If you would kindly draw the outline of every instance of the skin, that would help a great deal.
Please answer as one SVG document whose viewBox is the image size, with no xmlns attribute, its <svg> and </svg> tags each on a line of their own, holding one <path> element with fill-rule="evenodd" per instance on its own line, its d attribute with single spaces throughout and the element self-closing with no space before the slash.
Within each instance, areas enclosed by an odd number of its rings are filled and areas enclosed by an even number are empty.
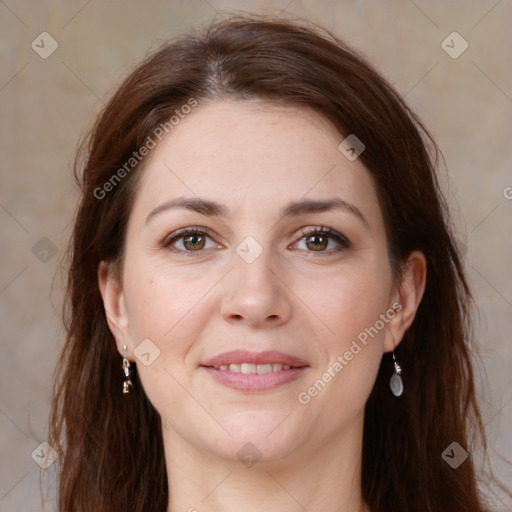
<svg viewBox="0 0 512 512">
<path fill-rule="evenodd" d="M 371 176 L 359 159 L 351 162 L 337 149 L 344 137 L 322 117 L 306 109 L 278 106 L 258 101 L 227 100 L 200 104 L 152 151 L 146 161 L 127 229 L 125 261 L 119 281 L 113 268 L 101 263 L 98 276 L 108 320 L 120 354 L 127 344 L 129 359 L 137 363 L 138 376 L 150 401 L 161 415 L 170 494 L 169 511 L 251 512 L 265 510 L 368 511 L 361 496 L 360 477 L 364 407 L 374 384 L 382 355 L 395 347 L 412 322 L 425 288 L 426 264 L 423 254 L 414 251 L 405 264 L 402 282 L 395 282 L 388 259 L 384 224 Z M 217 383 L 200 365 L 208 359 L 233 348 L 252 351 L 279 350 L 309 362 L 301 378 L 268 392 L 240 392 Z M 364 329 L 372 325 L 398 301 L 402 306 L 377 334 L 304 406 L 296 398 L 327 371 Z M 327 199 L 338 197 L 361 210 L 368 225 L 347 209 L 303 214 L 285 219 L 278 213 L 288 202 L 300 199 Z M 229 212 L 225 217 L 208 216 L 184 209 L 165 210 L 145 220 L 156 207 L 176 197 L 198 197 L 223 203 Z M 299 233 L 300 228 L 326 226 L 347 237 L 352 244 L 346 249 L 332 237 L 316 241 Z M 160 243 L 178 229 L 193 226 L 211 229 L 204 241 L 176 239 L 168 249 Z M 161 353 L 148 367 L 139 362 L 133 352 L 144 339 L 150 339 Z M 235 248 L 249 235 L 262 247 L 262 253 L 250 264 L 238 255 Z M 253 467 L 246 467 L 236 455 L 250 441 L 263 456 Z M 169 250 L 195 252 L 191 257 Z"/>
</svg>

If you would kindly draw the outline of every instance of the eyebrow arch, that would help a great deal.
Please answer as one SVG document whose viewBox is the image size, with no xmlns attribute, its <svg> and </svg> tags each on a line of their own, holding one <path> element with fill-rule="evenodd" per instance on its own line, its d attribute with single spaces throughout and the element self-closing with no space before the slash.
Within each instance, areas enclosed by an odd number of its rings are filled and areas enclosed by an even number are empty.
<svg viewBox="0 0 512 512">
<path fill-rule="evenodd" d="M 338 209 L 346 211 L 354 215 L 364 224 L 367 229 L 370 229 L 369 223 L 359 208 L 352 204 L 345 201 L 340 198 L 331 198 L 333 199 L 321 200 L 317 200 L 303 199 L 292 202 L 285 206 L 281 212 L 282 217 L 313 213 L 331 211 L 329 210 Z"/>
<path fill-rule="evenodd" d="M 227 216 L 227 209 L 220 204 L 209 200 L 198 198 L 189 198 L 181 197 L 162 203 L 150 212 L 146 219 L 146 225 L 151 218 L 164 211 L 165 211 L 177 208 L 182 208 L 208 216 Z"/>
<path fill-rule="evenodd" d="M 281 211 L 281 217 L 293 217 L 305 214 L 318 213 L 338 209 L 346 211 L 354 215 L 364 224 L 367 229 L 370 229 L 369 223 L 362 213 L 361 210 L 354 205 L 345 201 L 340 198 L 331 198 L 333 199 L 321 200 L 302 199 L 288 203 Z M 200 198 L 190 198 L 180 197 L 163 203 L 150 212 L 146 219 L 146 225 L 150 219 L 162 212 L 177 208 L 182 208 L 208 216 L 216 216 L 218 217 L 227 216 L 228 212 L 226 207 L 216 202 Z"/>
</svg>

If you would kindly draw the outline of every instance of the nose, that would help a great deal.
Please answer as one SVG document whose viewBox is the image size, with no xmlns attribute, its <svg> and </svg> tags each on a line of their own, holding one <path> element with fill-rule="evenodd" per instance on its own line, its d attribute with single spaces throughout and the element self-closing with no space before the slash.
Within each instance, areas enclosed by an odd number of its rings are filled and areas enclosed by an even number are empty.
<svg viewBox="0 0 512 512">
<path fill-rule="evenodd" d="M 221 315 L 228 323 L 243 324 L 255 329 L 269 327 L 276 327 L 287 322 L 292 315 L 291 291 L 287 285 L 286 280 L 275 264 L 272 265 L 271 256 L 266 248 L 256 260 L 249 263 L 234 253 L 234 267 L 227 277 L 221 304 Z"/>
</svg>

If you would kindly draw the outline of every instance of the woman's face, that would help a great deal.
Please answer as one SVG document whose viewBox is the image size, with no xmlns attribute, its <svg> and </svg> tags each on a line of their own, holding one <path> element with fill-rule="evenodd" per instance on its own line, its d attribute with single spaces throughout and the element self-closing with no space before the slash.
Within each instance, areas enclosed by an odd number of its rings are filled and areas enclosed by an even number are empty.
<svg viewBox="0 0 512 512">
<path fill-rule="evenodd" d="M 340 440 L 362 424 L 364 406 L 374 383 L 383 352 L 391 350 L 401 337 L 396 308 L 399 293 L 392 279 L 382 215 L 370 175 L 359 159 L 351 161 L 337 148 L 344 138 L 320 116 L 305 109 L 278 107 L 259 102 L 222 101 L 197 105 L 151 153 L 146 161 L 128 226 L 121 288 L 117 288 L 111 276 L 103 290 L 106 307 L 123 330 L 111 323 L 120 352 L 126 343 L 130 358 L 137 363 L 138 376 L 148 397 L 161 416 L 166 442 L 180 443 L 230 459 L 250 456 L 271 459 L 313 453 L 330 440 Z M 171 204 L 187 201 L 189 208 Z M 177 232 L 194 228 L 198 233 Z"/>
</svg>

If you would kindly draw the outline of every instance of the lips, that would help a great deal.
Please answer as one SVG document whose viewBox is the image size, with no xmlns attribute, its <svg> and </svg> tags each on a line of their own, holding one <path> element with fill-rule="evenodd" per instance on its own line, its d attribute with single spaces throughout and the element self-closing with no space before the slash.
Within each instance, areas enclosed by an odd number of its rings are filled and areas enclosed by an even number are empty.
<svg viewBox="0 0 512 512">
<path fill-rule="evenodd" d="M 310 366 L 307 362 L 294 356 L 276 351 L 269 351 L 257 353 L 240 350 L 222 353 L 200 365 L 216 382 L 233 389 L 244 392 L 259 392 L 270 391 L 295 380 L 303 376 Z"/>
<path fill-rule="evenodd" d="M 278 364 L 292 368 L 300 368 L 310 366 L 307 362 L 294 356 L 277 351 L 268 351 L 257 353 L 244 350 L 236 350 L 221 354 L 202 363 L 201 366 L 219 368 L 222 366 L 228 366 L 232 364 L 239 365 L 246 364 L 259 365 Z"/>
</svg>

